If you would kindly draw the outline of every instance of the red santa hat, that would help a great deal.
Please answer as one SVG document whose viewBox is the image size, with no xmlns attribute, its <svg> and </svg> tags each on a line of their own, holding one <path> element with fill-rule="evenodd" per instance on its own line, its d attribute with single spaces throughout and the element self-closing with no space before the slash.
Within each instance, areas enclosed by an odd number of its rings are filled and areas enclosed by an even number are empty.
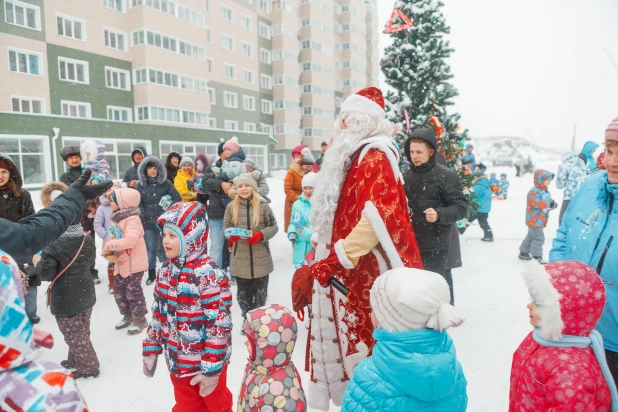
<svg viewBox="0 0 618 412">
<path fill-rule="evenodd" d="M 363 113 L 372 117 L 385 118 L 385 104 L 383 95 L 380 89 L 373 87 L 368 87 L 346 98 L 342 104 L 341 108 L 341 112 Z"/>
<path fill-rule="evenodd" d="M 539 332 L 543 338 L 553 341 L 559 341 L 563 334 L 579 336 L 588 336 L 597 324 L 605 305 L 605 290 L 601 279 L 594 269 L 578 261 L 562 261 L 548 264 L 544 266 L 537 264 L 530 270 L 523 274 L 529 293 L 537 306 L 536 310 L 540 317 Z"/>
</svg>

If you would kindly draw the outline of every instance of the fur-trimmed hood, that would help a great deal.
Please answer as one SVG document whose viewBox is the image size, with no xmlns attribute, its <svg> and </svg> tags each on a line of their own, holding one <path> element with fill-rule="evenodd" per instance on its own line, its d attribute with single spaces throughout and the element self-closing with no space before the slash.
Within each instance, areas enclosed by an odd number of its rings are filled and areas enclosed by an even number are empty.
<svg viewBox="0 0 618 412">
<path fill-rule="evenodd" d="M 537 312 L 541 318 L 539 332 L 543 338 L 554 341 L 559 341 L 563 335 L 588 336 L 598 323 L 604 308 L 606 299 L 603 282 L 594 269 L 578 261 L 561 261 L 548 264 L 544 266 L 536 263 L 523 274 L 529 292 L 537 307 Z"/>
<path fill-rule="evenodd" d="M 167 170 L 164 164 L 158 157 L 154 156 L 146 156 L 139 165 L 137 170 L 140 185 L 145 186 L 147 185 L 147 169 L 153 165 L 157 167 L 158 174 L 156 178 L 156 183 L 163 184 L 167 179 Z"/>
<path fill-rule="evenodd" d="M 77 155 L 78 156 L 82 157 L 80 149 L 80 146 L 74 145 L 70 145 L 63 147 L 60 151 L 61 156 L 63 160 L 63 161 L 67 162 L 68 157 Z"/>
<path fill-rule="evenodd" d="M 117 223 L 131 216 L 141 216 L 141 210 L 137 207 L 132 208 L 122 209 L 112 213 L 111 212 L 110 217 L 111 221 L 116 224 Z"/>
<path fill-rule="evenodd" d="M 54 199 L 60 194 L 56 192 L 63 192 L 68 188 L 64 183 L 57 181 L 46 184 L 42 189 L 41 194 L 41 200 L 43 207 L 47 208 L 51 205 Z"/>
<path fill-rule="evenodd" d="M 14 182 L 18 191 L 22 189 L 23 183 L 22 177 L 19 171 L 11 157 L 4 153 L 0 153 L 0 160 L 7 162 L 9 166 L 10 180 Z"/>
<path fill-rule="evenodd" d="M 204 153 L 198 153 L 195 158 L 195 169 L 197 173 L 204 173 L 206 169 L 210 167 L 214 162 L 214 156 L 212 155 L 208 155 Z M 200 162 L 202 166 L 200 169 Z"/>
<path fill-rule="evenodd" d="M 80 153 L 82 160 L 85 164 L 102 162 L 104 159 L 105 145 L 101 141 L 90 139 L 83 142 L 80 147 Z M 92 158 L 88 159 L 86 153 L 90 153 Z"/>
</svg>

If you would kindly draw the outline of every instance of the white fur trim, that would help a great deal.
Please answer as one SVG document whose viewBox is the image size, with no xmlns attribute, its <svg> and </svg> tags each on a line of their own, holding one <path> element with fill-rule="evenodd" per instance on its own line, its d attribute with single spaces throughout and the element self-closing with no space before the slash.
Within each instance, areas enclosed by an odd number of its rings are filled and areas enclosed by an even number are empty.
<svg viewBox="0 0 618 412">
<path fill-rule="evenodd" d="M 354 265 L 349 259 L 344 249 L 343 242 L 344 244 L 344 239 L 340 239 L 339 241 L 335 243 L 334 248 L 337 256 L 340 263 L 344 268 L 349 270 L 354 269 Z"/>
<path fill-rule="evenodd" d="M 370 115 L 370 116 L 374 117 L 385 118 L 385 110 L 381 106 L 369 99 L 365 97 L 361 96 L 357 94 L 352 94 L 344 100 L 341 106 L 341 112 L 358 112 Z"/>
<path fill-rule="evenodd" d="M 533 262 L 529 268 L 522 275 L 527 286 L 529 292 L 537 306 L 537 311 L 541 319 L 541 323 L 538 327 L 540 333 L 543 338 L 553 341 L 558 341 L 561 339 L 564 326 L 561 316 L 560 295 L 551 282 L 550 276 L 541 264 Z"/>
<path fill-rule="evenodd" d="M 349 376 L 352 376 L 354 370 L 358 364 L 368 356 L 369 351 L 367 345 L 361 341 L 356 345 L 357 353 L 344 357 L 344 362 L 346 370 Z"/>
<path fill-rule="evenodd" d="M 362 213 L 368 217 L 372 225 L 372 227 L 380 243 L 385 251 L 393 269 L 405 267 L 388 231 L 375 205 L 371 202 L 367 201 Z"/>
<path fill-rule="evenodd" d="M 399 160 L 400 154 L 389 138 L 382 134 L 370 138 L 362 140 L 357 146 L 355 151 L 363 147 L 363 149 L 358 159 L 358 163 L 359 165 L 370 149 L 376 149 L 384 153 L 388 159 L 396 179 L 403 182 L 403 176 L 399 168 Z"/>
<path fill-rule="evenodd" d="M 380 274 L 384 274 L 385 272 L 389 270 L 386 262 L 384 258 L 380 252 L 377 248 L 372 249 L 372 251 L 378 262 L 379 270 L 380 270 Z"/>
</svg>

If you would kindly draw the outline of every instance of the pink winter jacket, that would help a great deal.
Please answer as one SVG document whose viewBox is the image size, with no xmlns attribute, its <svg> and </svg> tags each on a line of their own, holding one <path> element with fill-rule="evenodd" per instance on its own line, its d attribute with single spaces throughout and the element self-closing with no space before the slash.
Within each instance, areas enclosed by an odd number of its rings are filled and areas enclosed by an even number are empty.
<svg viewBox="0 0 618 412">
<path fill-rule="evenodd" d="M 533 333 L 529 333 L 514 353 L 511 372 L 509 412 L 541 412 L 545 411 L 558 412 L 609 412 L 611 400 L 610 392 L 592 348 L 579 348 L 571 347 L 563 348 L 542 346 L 534 340 Z M 546 264 L 545 269 L 549 274 L 553 285 L 560 297 L 559 311 L 563 324 L 562 335 L 583 336 L 587 337 L 597 324 L 605 304 L 604 285 L 594 270 L 579 262 L 565 261 Z M 540 330 L 543 331 L 544 308 L 551 306 L 535 298 L 541 320 Z M 546 313 L 545 319 L 552 318 Z"/>
<path fill-rule="evenodd" d="M 116 196 L 120 210 L 111 214 L 111 218 L 113 225 L 109 230 L 119 232 L 114 240 L 108 240 L 105 246 L 105 250 L 114 252 L 118 252 L 118 259 L 115 265 L 114 275 L 119 275 L 125 278 L 134 273 L 146 271 L 148 267 L 147 251 L 144 239 L 144 231 L 140 217 L 140 211 L 139 206 L 141 198 L 140 194 L 136 189 L 130 188 L 117 188 L 113 190 Z"/>
</svg>

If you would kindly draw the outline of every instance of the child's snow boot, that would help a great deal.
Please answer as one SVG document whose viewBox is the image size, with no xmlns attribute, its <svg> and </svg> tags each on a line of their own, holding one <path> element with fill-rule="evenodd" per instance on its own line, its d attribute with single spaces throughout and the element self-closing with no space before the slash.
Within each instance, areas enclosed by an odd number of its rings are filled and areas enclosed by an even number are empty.
<svg viewBox="0 0 618 412">
<path fill-rule="evenodd" d="M 109 284 L 108 288 L 108 292 L 109 294 L 113 294 L 114 292 L 114 267 L 115 269 L 114 265 L 108 265 L 107 271 Z"/>
<path fill-rule="evenodd" d="M 98 275 L 98 270 L 94 269 L 93 271 L 92 269 L 92 275 L 95 285 L 97 285 L 101 283 L 101 281 Z"/>
<path fill-rule="evenodd" d="M 118 330 L 123 329 L 127 327 L 131 324 L 132 319 L 130 315 L 125 315 L 120 322 L 118 322 L 115 326 L 116 329 Z"/>
<path fill-rule="evenodd" d="M 76 369 L 75 368 L 74 364 L 73 364 L 67 360 L 64 360 L 60 362 L 60 365 L 67 369 L 72 370 Z"/>
<path fill-rule="evenodd" d="M 492 242 L 494 241 L 493 237 L 486 236 L 482 238 L 481 241 L 486 242 Z"/>
<path fill-rule="evenodd" d="M 520 260 L 524 260 L 528 261 L 532 259 L 531 255 L 529 254 L 525 254 L 522 252 L 520 252 L 518 257 Z"/>
<path fill-rule="evenodd" d="M 544 265 L 548 263 L 548 262 L 541 257 L 533 257 L 535 256 L 531 257 L 536 260 L 542 265 Z"/>
<path fill-rule="evenodd" d="M 142 331 L 148 326 L 148 322 L 147 322 L 145 317 L 140 317 L 135 319 L 129 328 L 127 332 L 130 335 L 134 335 L 138 334 Z"/>
<path fill-rule="evenodd" d="M 92 372 L 88 373 L 81 373 L 76 371 L 72 372 L 74 379 L 94 378 L 96 378 L 99 376 L 100 372 L 98 369 Z"/>
<path fill-rule="evenodd" d="M 156 269 L 148 269 L 148 277 L 146 281 L 146 285 L 150 285 L 154 283 L 156 280 Z"/>
</svg>

